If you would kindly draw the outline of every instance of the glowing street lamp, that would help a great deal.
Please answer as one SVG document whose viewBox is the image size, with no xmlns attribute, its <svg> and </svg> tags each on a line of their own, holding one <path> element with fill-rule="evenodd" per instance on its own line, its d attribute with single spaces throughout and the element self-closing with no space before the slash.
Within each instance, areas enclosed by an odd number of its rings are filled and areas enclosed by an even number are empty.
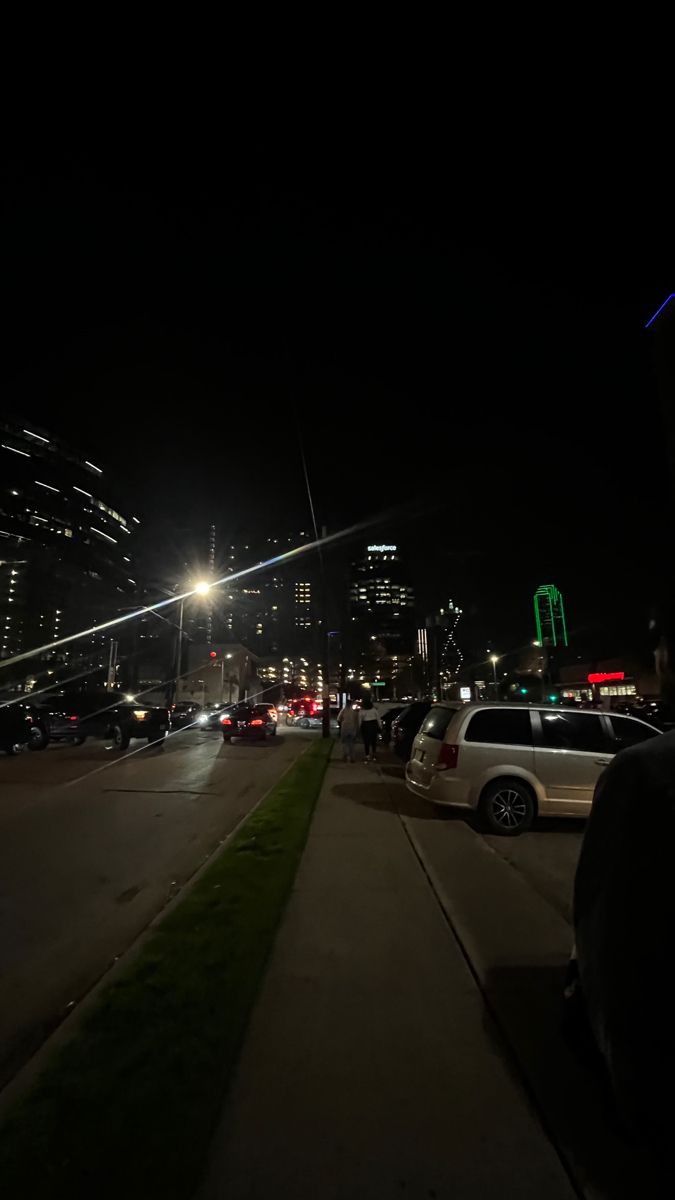
<svg viewBox="0 0 675 1200">
<path fill-rule="evenodd" d="M 181 675 L 182 659 L 182 648 L 183 626 L 184 604 L 185 596 L 181 596 L 179 611 L 179 620 L 175 676 L 173 688 L 173 697 L 177 696 L 178 684 Z M 210 591 L 210 583 L 202 580 L 196 583 L 191 594 L 203 597 Z"/>
<path fill-rule="evenodd" d="M 495 695 L 495 700 L 497 697 L 497 679 L 496 666 L 499 660 L 499 657 L 493 654 L 494 655 L 490 655 L 490 661 L 492 665 L 493 670 L 493 674 Z"/>
</svg>

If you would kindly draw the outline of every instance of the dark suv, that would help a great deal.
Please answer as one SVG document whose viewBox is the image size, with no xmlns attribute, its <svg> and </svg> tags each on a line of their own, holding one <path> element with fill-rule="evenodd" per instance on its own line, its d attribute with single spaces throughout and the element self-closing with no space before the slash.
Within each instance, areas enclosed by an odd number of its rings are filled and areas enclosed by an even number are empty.
<svg viewBox="0 0 675 1200">
<path fill-rule="evenodd" d="M 79 746 L 89 737 L 111 738 L 115 748 L 122 751 L 127 749 L 132 738 L 142 738 L 159 747 L 163 745 L 169 726 L 169 709 L 145 704 L 141 701 L 127 701 L 121 693 L 101 692 L 50 699 L 48 711 L 49 736 L 52 741 L 68 740 Z"/>
<path fill-rule="evenodd" d="M 231 708 L 227 709 L 220 718 L 224 741 L 228 742 L 235 738 L 250 738 L 263 740 L 268 737 L 275 736 L 277 731 L 277 723 L 269 711 L 271 706 L 266 704 L 254 705 L 243 703 Z"/>
<path fill-rule="evenodd" d="M 391 728 L 392 749 L 403 761 L 408 762 L 413 742 L 423 720 L 432 706 L 432 701 L 418 701 L 410 704 L 402 710 L 392 723 Z"/>
</svg>

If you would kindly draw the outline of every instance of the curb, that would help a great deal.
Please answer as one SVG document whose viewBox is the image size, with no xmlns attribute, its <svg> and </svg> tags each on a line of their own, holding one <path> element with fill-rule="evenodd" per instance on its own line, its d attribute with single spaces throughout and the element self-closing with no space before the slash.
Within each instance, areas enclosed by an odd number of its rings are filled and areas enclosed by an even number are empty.
<svg viewBox="0 0 675 1200">
<path fill-rule="evenodd" d="M 85 1017 L 89 1009 L 98 999 L 101 992 L 114 978 L 115 974 L 127 967 L 140 952 L 159 924 L 173 911 L 251 817 L 264 802 L 270 793 L 307 752 L 314 742 L 308 742 L 306 747 L 292 761 L 226 836 L 196 868 L 179 889 L 162 907 L 125 950 L 108 967 L 41 1045 L 0 1092 L 0 1120 L 7 1112 L 36 1081 L 51 1054 L 55 1051 L 77 1030 L 79 1022 Z"/>
<path fill-rule="evenodd" d="M 618 1130 L 603 1080 L 577 1058 L 562 1036 L 562 980 L 572 941 L 572 931 L 561 915 L 477 834 L 461 821 L 444 825 L 445 835 L 425 847 L 426 838 L 434 835 L 406 816 L 400 817 L 415 854 L 500 1033 L 523 1085 L 575 1191 L 586 1200 L 617 1200 L 660 1190 L 652 1162 L 638 1147 L 628 1145 Z M 442 860 L 442 879 L 437 868 Z"/>
</svg>

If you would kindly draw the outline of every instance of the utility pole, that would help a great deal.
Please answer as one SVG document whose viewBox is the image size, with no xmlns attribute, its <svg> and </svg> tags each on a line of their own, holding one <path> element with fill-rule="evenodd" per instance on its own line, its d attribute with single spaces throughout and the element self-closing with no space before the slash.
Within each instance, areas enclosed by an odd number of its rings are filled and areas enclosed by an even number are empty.
<svg viewBox="0 0 675 1200">
<path fill-rule="evenodd" d="M 115 686 L 117 673 L 118 649 L 118 641 L 111 638 L 110 643 L 108 668 L 107 675 L 107 687 L 110 689 Z"/>
<path fill-rule="evenodd" d="M 544 702 L 547 698 L 549 687 L 548 681 L 550 660 L 549 645 L 550 643 L 548 638 L 542 638 L 542 663 L 541 686 L 541 701 Z"/>
<path fill-rule="evenodd" d="M 321 589 L 321 606 L 323 625 L 322 649 L 323 653 L 322 671 L 323 681 L 322 710 L 322 737 L 327 738 L 331 737 L 330 728 L 330 677 L 329 628 L 327 606 L 327 594 L 323 556 L 319 547 Z M 327 527 L 323 524 L 321 532 L 322 541 L 327 535 Z"/>
<path fill-rule="evenodd" d="M 181 598 L 179 609 L 179 622 L 177 638 L 177 643 L 175 663 L 175 675 L 172 687 L 172 692 L 171 699 L 173 703 L 176 699 L 178 684 L 180 678 L 182 663 L 182 648 L 183 626 L 184 598 Z"/>
</svg>

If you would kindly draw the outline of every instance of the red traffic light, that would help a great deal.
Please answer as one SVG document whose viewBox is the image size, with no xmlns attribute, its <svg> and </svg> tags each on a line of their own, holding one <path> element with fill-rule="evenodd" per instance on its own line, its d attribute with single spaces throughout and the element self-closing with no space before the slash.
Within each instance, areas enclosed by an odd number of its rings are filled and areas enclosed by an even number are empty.
<svg viewBox="0 0 675 1200">
<path fill-rule="evenodd" d="M 210 658 L 213 659 L 217 657 L 217 652 L 215 651 L 211 651 L 209 655 Z"/>
</svg>

